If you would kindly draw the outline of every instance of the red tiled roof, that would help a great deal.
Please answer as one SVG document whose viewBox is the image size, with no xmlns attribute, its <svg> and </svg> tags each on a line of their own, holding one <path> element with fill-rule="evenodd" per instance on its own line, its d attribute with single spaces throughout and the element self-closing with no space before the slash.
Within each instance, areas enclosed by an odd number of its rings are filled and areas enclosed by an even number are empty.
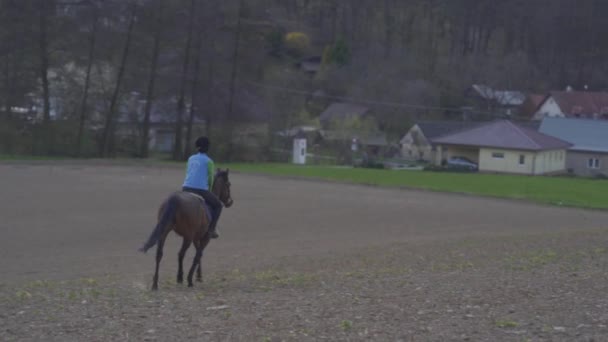
<svg viewBox="0 0 608 342">
<path fill-rule="evenodd" d="M 593 114 L 608 114 L 608 92 L 593 92 L 571 91 L 555 91 L 550 93 L 550 94 L 560 107 L 563 113 L 569 115 L 567 116 L 580 115 L 585 116 Z"/>
<path fill-rule="evenodd" d="M 488 147 L 508 149 L 540 151 L 568 148 L 572 145 L 567 142 L 525 127 L 519 126 L 507 120 L 499 120 L 457 133 L 431 140 L 434 144 L 455 145 L 481 147 Z"/>
</svg>

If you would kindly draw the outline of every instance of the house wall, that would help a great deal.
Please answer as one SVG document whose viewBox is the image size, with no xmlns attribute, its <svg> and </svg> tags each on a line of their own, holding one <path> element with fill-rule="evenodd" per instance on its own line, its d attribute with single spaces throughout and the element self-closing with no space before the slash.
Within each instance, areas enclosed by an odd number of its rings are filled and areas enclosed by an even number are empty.
<svg viewBox="0 0 608 342">
<path fill-rule="evenodd" d="M 498 172 L 520 174 L 533 174 L 536 153 L 535 152 L 498 149 L 482 148 L 480 151 L 479 171 Z M 495 157 L 494 154 L 500 154 L 504 157 L 500 158 Z M 520 156 L 523 156 L 523 165 L 520 161 Z"/>
<path fill-rule="evenodd" d="M 596 176 L 601 174 L 608 175 L 608 153 L 586 152 L 572 151 L 568 151 L 567 156 L 566 166 L 569 172 L 572 172 L 577 175 L 587 177 Z M 598 169 L 593 168 L 589 168 L 588 164 L 590 158 L 595 158 L 599 159 L 600 164 Z"/>
<path fill-rule="evenodd" d="M 437 165 L 441 165 L 442 161 L 453 157 L 460 156 L 470 159 L 474 162 L 478 163 L 480 171 L 519 174 L 538 175 L 565 172 L 566 168 L 566 150 L 544 151 L 540 152 L 485 148 L 474 148 L 462 146 L 444 146 L 434 162 Z M 606 154 L 606 160 L 602 167 L 608 166 L 608 154 Z M 501 153 L 503 157 L 499 158 L 492 155 L 495 153 Z M 520 156 L 523 156 L 523 163 L 520 164 Z"/>
<path fill-rule="evenodd" d="M 551 151 L 543 151 L 537 153 L 535 163 L 534 174 L 540 175 L 541 174 L 546 174 L 564 172 L 566 171 L 566 150 L 553 150 Z"/>
<path fill-rule="evenodd" d="M 529 151 L 507 150 L 502 149 L 482 148 L 480 151 L 480 156 L 479 167 L 480 171 L 509 173 L 534 175 L 547 174 L 561 172 L 565 171 L 565 158 L 566 154 L 565 150 L 547 151 L 535 152 Z M 503 158 L 498 158 L 493 154 L 502 154 Z M 520 163 L 520 159 L 523 155 L 523 163 Z"/>
<path fill-rule="evenodd" d="M 401 147 L 401 156 L 405 159 L 416 160 L 435 161 L 435 153 L 431 144 L 426 138 L 418 125 L 414 125 L 400 141 Z"/>
<path fill-rule="evenodd" d="M 151 128 L 149 134 L 150 139 L 149 140 L 148 147 L 150 151 L 168 153 L 172 151 L 174 143 L 174 137 L 175 135 L 172 129 Z"/>
<path fill-rule="evenodd" d="M 549 97 L 541 106 L 535 114 L 533 118 L 535 120 L 542 120 L 545 116 L 554 117 L 564 117 L 564 114 L 559 106 L 553 97 Z"/>
</svg>

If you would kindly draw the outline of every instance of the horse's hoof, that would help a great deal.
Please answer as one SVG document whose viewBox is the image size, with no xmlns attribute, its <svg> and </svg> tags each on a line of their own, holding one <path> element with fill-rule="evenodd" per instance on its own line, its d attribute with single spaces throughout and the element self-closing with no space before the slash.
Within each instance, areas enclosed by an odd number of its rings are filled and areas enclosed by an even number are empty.
<svg viewBox="0 0 608 342">
<path fill-rule="evenodd" d="M 179 284 L 183 284 L 183 279 L 179 279 L 178 277 L 177 282 Z"/>
<path fill-rule="evenodd" d="M 194 284 L 190 283 L 188 285 L 189 288 L 193 287 L 193 285 Z"/>
<path fill-rule="evenodd" d="M 197 283 L 198 282 L 202 282 L 202 278 L 196 278 Z"/>
<path fill-rule="evenodd" d="M 151 289 L 153 291 L 157 291 L 158 290 L 158 286 L 157 285 L 153 285 Z"/>
</svg>

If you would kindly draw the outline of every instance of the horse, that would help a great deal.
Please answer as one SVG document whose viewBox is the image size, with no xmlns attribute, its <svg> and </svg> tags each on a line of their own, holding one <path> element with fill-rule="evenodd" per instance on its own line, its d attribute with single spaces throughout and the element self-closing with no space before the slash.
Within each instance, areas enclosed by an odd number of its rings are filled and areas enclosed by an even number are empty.
<svg viewBox="0 0 608 342">
<path fill-rule="evenodd" d="M 158 221 L 147 241 L 139 250 L 144 253 L 157 243 L 155 274 L 153 280 L 152 290 L 158 290 L 158 277 L 159 265 L 162 258 L 165 239 L 172 230 L 184 239 L 178 255 L 178 266 L 177 283 L 183 283 L 183 259 L 188 248 L 193 242 L 196 250 L 192 265 L 188 274 L 188 288 L 193 286 L 192 280 L 195 269 L 197 269 L 197 281 L 202 281 L 201 262 L 203 251 L 211 240 L 208 232 L 210 220 L 207 207 L 202 197 L 193 193 L 178 191 L 171 194 L 161 205 L 158 211 Z M 226 208 L 231 207 L 234 203 L 231 197 L 229 175 L 229 169 L 224 170 L 218 169 L 214 177 L 212 192 L 216 195 Z"/>
</svg>

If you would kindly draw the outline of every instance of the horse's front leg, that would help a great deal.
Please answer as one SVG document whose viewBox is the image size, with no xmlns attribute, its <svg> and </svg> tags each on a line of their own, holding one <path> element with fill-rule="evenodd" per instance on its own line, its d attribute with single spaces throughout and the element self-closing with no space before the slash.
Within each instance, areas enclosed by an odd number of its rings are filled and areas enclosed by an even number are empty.
<svg viewBox="0 0 608 342">
<path fill-rule="evenodd" d="M 205 235 L 201 241 L 201 254 L 198 263 L 196 278 L 197 282 L 202 282 L 202 269 L 201 271 L 202 263 L 202 257 L 205 249 L 209 243 L 210 242 L 210 238 L 209 234 L 205 234 Z"/>
<path fill-rule="evenodd" d="M 196 269 L 200 261 L 202 253 L 201 242 L 201 240 L 194 240 L 194 245 L 196 249 L 196 254 L 194 257 L 192 265 L 189 271 L 188 278 L 188 287 L 193 287 L 193 276 Z"/>
<path fill-rule="evenodd" d="M 192 242 L 188 239 L 184 237 L 182 245 L 180 250 L 178 254 L 178 264 L 177 283 L 182 285 L 183 281 L 183 260 L 186 252 Z"/>
</svg>

